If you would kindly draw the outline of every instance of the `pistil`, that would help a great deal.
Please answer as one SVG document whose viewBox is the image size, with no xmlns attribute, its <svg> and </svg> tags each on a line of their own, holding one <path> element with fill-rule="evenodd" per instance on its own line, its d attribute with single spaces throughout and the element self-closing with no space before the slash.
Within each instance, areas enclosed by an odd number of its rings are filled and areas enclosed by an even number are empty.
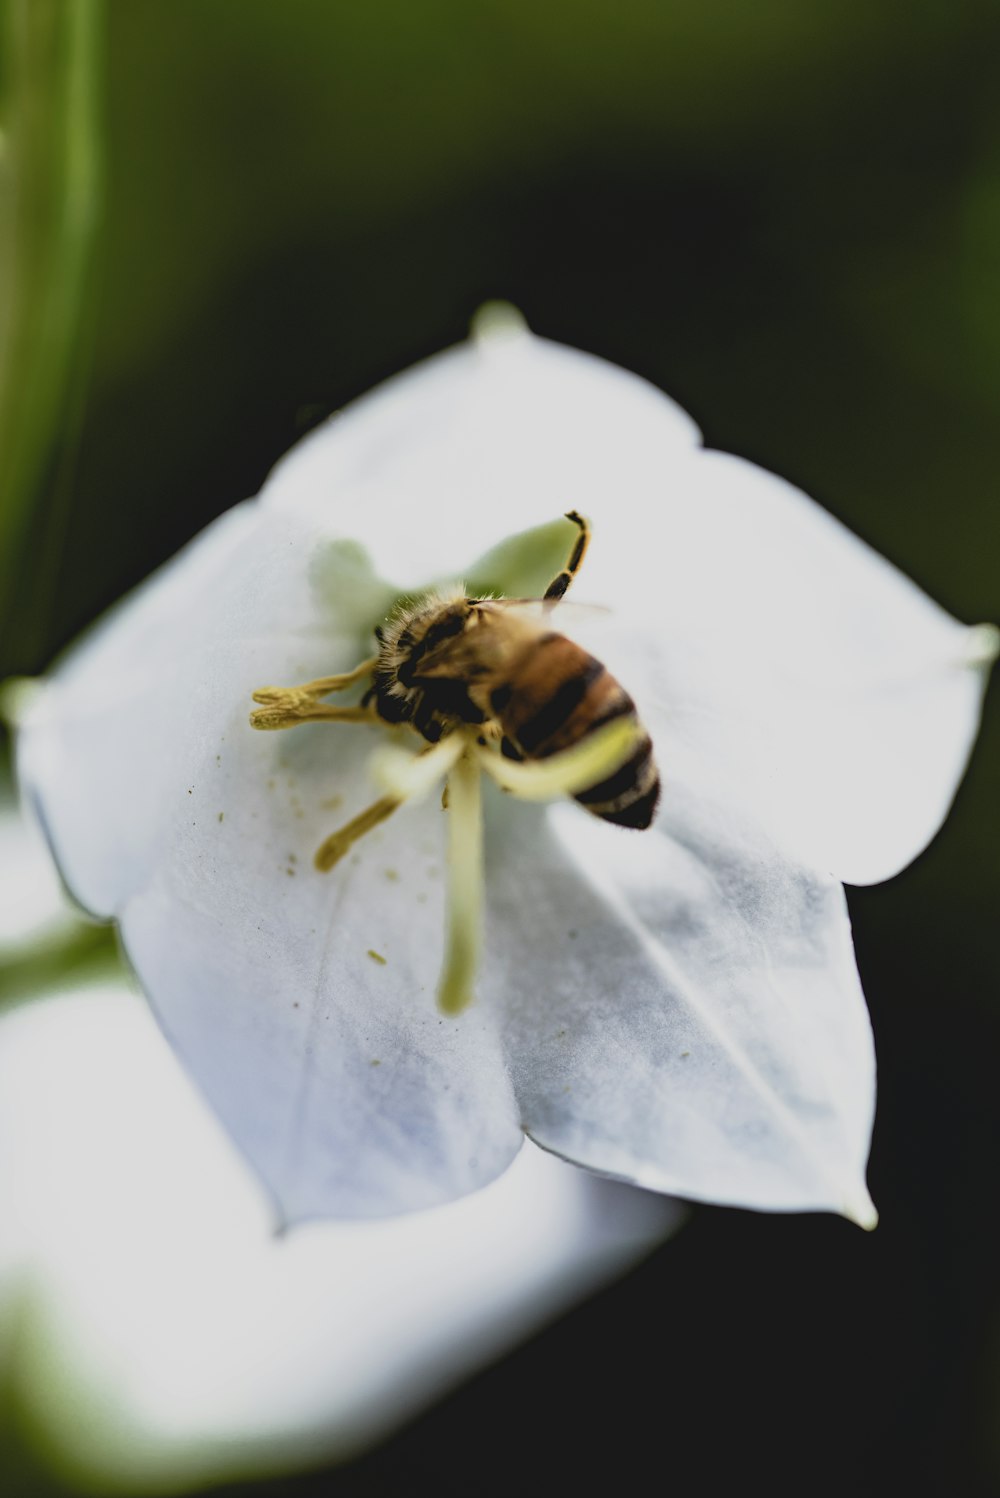
<svg viewBox="0 0 1000 1498">
<path fill-rule="evenodd" d="M 479 756 L 469 742 L 449 775 L 447 919 L 445 956 L 438 991 L 438 1005 L 444 1013 L 458 1014 L 472 1001 L 474 981 L 478 970 L 482 941 L 484 882 L 483 853 L 483 821 Z"/>
</svg>

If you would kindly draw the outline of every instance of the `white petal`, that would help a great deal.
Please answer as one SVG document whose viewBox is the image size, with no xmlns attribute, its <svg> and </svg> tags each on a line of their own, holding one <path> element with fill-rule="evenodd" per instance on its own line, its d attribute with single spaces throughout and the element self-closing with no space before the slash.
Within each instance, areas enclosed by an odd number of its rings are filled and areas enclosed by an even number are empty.
<svg viewBox="0 0 1000 1498">
<path fill-rule="evenodd" d="M 587 561 L 587 588 L 604 601 L 617 601 L 621 625 L 591 632 L 589 644 L 627 684 L 654 734 L 668 780 L 675 764 L 684 780 L 751 812 L 794 857 L 850 883 L 873 883 L 897 873 L 929 842 L 947 813 L 975 738 L 988 665 L 996 653 L 996 631 L 959 625 L 905 577 L 801 493 L 774 476 L 727 454 L 680 454 L 669 468 L 670 493 L 646 512 L 641 544 L 618 548 L 597 531 Z M 623 506 L 623 525 L 642 526 Z"/>
<path fill-rule="evenodd" d="M 255 734 L 246 727 L 246 699 L 237 699 L 190 774 L 190 795 L 178 786 L 176 814 L 160 851 L 156 873 L 120 912 L 124 942 L 165 1030 L 235 1139 L 273 1192 L 283 1218 L 373 1216 L 426 1207 L 481 1186 L 505 1169 L 520 1147 L 519 1122 L 488 1012 L 481 1010 L 464 1023 L 443 1021 L 433 1003 L 443 943 L 443 818 L 437 803 L 404 807 L 327 875 L 316 872 L 311 858 L 324 835 L 375 798 L 364 765 L 381 734 L 365 727 L 317 725 L 282 734 Z"/>
<path fill-rule="evenodd" d="M 507 1175 L 486 1190 L 451 1206 L 388 1223 L 314 1225 L 275 1241 L 264 1204 L 132 995 L 113 990 L 40 1002 L 0 1021 L 0 1136 L 20 1144 L 0 1157 L 0 1322 L 17 1315 L 16 1359 L 7 1370 L 22 1404 L 64 1458 L 82 1467 L 94 1488 L 181 1487 L 355 1453 L 646 1252 L 678 1222 L 674 1204 L 588 1177 L 527 1145 Z"/>
<path fill-rule="evenodd" d="M 352 666 L 372 649 L 371 628 L 396 598 L 396 589 L 376 578 L 359 543 L 341 538 L 336 523 L 325 531 L 265 512 L 248 502 L 227 513 L 99 622 L 73 649 L 29 707 L 19 728 L 18 761 L 20 783 L 42 819 L 72 893 L 94 914 L 111 915 L 152 876 L 165 838 L 183 810 L 193 775 L 224 761 L 226 728 L 232 723 L 231 748 L 261 743 L 248 726 L 252 690 L 273 682 L 290 682 Z M 231 784 L 232 764 L 213 776 L 219 791 Z M 260 790 L 256 775 L 249 790 Z"/>
<path fill-rule="evenodd" d="M 218 792 L 207 764 L 196 779 L 187 819 L 175 826 L 152 882 L 124 906 L 123 941 L 164 1029 L 232 1135 L 272 1191 L 283 1218 L 380 1216 L 435 1205 L 486 1184 L 509 1164 L 521 1145 L 519 1121 L 489 1012 L 483 1007 L 460 1022 L 441 1018 L 434 999 L 443 946 L 443 818 L 438 804 L 404 807 L 330 874 L 318 874 L 311 862 L 321 834 L 372 798 L 363 767 L 374 734 L 363 728 L 338 746 L 321 727 L 282 736 L 283 758 L 275 758 L 274 737 L 229 749 L 223 764 L 246 792 L 217 823 Z M 323 811 L 324 790 L 344 796 L 344 809 Z M 330 754 L 330 778 L 314 774 L 319 754 Z M 255 787 L 248 767 L 254 753 L 260 767 Z M 227 742 L 239 733 L 240 714 L 233 716 Z"/>
<path fill-rule="evenodd" d="M 775 1210 L 829 1209 L 871 1225 L 875 1217 L 863 1182 L 874 1106 L 874 1063 L 868 1018 L 854 963 L 843 892 L 836 883 L 790 864 L 758 834 L 677 789 L 653 831 L 639 834 L 602 824 L 571 806 L 556 808 L 548 825 L 524 807 L 494 806 L 487 842 L 489 947 L 483 983 L 490 1002 L 505 1010 L 508 1058 L 527 1130 L 539 1143 L 580 1164 L 654 1188 L 700 1199 Z M 522 897 L 526 871 L 531 870 L 531 900 Z M 517 982 L 506 975 L 516 961 Z"/>
<path fill-rule="evenodd" d="M 22 781 L 45 822 L 72 888 L 89 908 L 119 916 L 127 950 L 165 1030 L 234 1138 L 269 1187 L 283 1218 L 372 1216 L 422 1208 L 474 1189 L 498 1176 L 522 1144 L 518 1116 L 488 1011 L 446 1024 L 433 1005 L 443 943 L 443 820 L 438 805 L 406 807 L 330 874 L 316 873 L 312 857 L 322 838 L 375 797 L 364 764 L 383 734 L 363 726 L 315 725 L 284 733 L 257 733 L 247 725 L 254 687 L 305 680 L 353 665 L 366 648 L 338 616 L 324 617 L 337 545 L 265 512 L 242 527 L 243 512 L 229 519 L 236 541 L 211 531 L 126 611 L 122 629 L 107 627 L 51 686 L 25 724 L 21 752 Z M 176 580 L 183 613 L 160 620 L 157 605 Z M 116 698 L 111 685 L 124 679 L 131 690 Z"/>
<path fill-rule="evenodd" d="M 0 789 L 0 963 L 30 956 L 41 947 L 71 930 L 77 919 L 61 887 L 46 846 L 36 829 L 10 799 Z"/>
<path fill-rule="evenodd" d="M 379 572 L 406 587 L 421 587 L 440 575 L 463 576 L 472 559 L 510 533 L 536 526 L 575 508 L 613 530 L 622 500 L 631 510 L 662 495 L 672 461 L 699 440 L 695 425 L 675 404 L 646 381 L 600 359 L 526 334 L 513 338 L 488 339 L 454 348 L 391 380 L 310 434 L 276 467 L 261 494 L 263 504 L 327 523 L 331 509 L 345 508 L 348 534 L 358 535 L 372 551 Z"/>
<path fill-rule="evenodd" d="M 153 866 L 164 823 L 175 811 L 176 746 L 190 728 L 190 709 L 200 666 L 224 621 L 211 610 L 219 583 L 235 567 L 246 566 L 262 531 L 256 507 L 248 503 L 223 516 L 177 558 L 105 616 L 79 642 L 27 710 L 18 735 L 19 780 L 46 828 L 64 876 L 75 897 L 96 915 L 111 915 L 129 893 L 141 885 Z"/>
</svg>

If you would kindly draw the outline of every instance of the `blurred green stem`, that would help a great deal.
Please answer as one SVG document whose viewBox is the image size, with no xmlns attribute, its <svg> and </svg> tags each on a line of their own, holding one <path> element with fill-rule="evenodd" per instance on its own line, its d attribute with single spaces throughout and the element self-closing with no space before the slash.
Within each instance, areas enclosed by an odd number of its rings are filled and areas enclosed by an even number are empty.
<svg viewBox="0 0 1000 1498">
<path fill-rule="evenodd" d="M 114 930 L 111 926 L 101 926 L 80 920 L 67 924 L 64 929 L 52 932 L 14 956 L 6 955 L 0 967 L 0 1012 L 59 990 L 82 986 L 88 983 L 122 981 L 127 972 L 120 955 Z"/>
<path fill-rule="evenodd" d="M 67 442 L 65 427 L 86 285 L 100 210 L 100 155 L 98 133 L 98 69 L 103 25 L 102 0 L 0 0 L 0 357 L 0 618 L 9 625 L 12 589 L 21 570 L 32 507 Z"/>
</svg>

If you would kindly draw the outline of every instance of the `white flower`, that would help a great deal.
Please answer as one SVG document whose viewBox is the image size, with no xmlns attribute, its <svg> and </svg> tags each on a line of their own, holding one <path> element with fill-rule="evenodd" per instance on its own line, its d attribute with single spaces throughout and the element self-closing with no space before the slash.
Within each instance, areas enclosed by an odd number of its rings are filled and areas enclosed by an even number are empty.
<svg viewBox="0 0 1000 1498">
<path fill-rule="evenodd" d="M 19 768 L 70 886 L 88 909 L 120 920 L 125 945 L 167 1034 L 287 1218 L 384 1215 L 445 1201 L 493 1180 L 516 1155 L 524 1133 L 577 1164 L 664 1192 L 767 1209 L 835 1209 L 869 1226 L 875 1216 L 863 1182 L 875 1095 L 872 1045 L 841 884 L 887 879 L 922 850 L 944 817 L 970 750 L 995 631 L 964 628 L 792 487 L 737 458 L 700 449 L 691 420 L 645 382 L 603 362 L 493 322 L 478 339 L 395 379 L 313 433 L 276 468 L 257 501 L 233 509 L 104 622 L 59 670 L 25 722 Z M 445 927 L 446 823 L 437 796 L 403 807 L 324 875 L 312 866 L 317 844 L 374 798 L 366 769 L 383 729 L 313 722 L 282 734 L 251 732 L 248 699 L 262 684 L 303 682 L 349 670 L 374 651 L 373 629 L 400 596 L 448 580 L 531 595 L 564 563 L 569 508 L 589 516 L 594 539 L 573 595 L 609 608 L 607 620 L 587 625 L 587 642 L 631 693 L 654 743 L 664 788 L 654 827 L 642 833 L 603 824 L 567 800 L 543 808 L 488 789 L 485 837 L 485 944 L 472 1007 L 454 1017 L 435 1006 Z"/>
</svg>

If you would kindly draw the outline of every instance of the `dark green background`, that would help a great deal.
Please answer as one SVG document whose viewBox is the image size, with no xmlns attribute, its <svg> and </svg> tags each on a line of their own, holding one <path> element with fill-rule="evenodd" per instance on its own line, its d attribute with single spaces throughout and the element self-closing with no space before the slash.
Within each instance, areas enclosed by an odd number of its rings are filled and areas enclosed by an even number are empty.
<svg viewBox="0 0 1000 1498">
<path fill-rule="evenodd" d="M 1000 373 L 1000 9 L 985 0 L 617 0 L 110 0 L 7 0 L 2 82 L 7 102 L 58 95 L 67 48 L 87 51 L 98 153 L 70 168 L 52 128 L 56 105 L 22 137 L 25 191 L 4 229 L 32 250 L 6 277 L 14 292 L 0 458 L 5 555 L 0 673 L 39 671 L 76 630 L 214 516 L 258 488 L 272 462 L 315 420 L 385 375 L 463 336 L 471 312 L 489 296 L 515 301 L 536 331 L 600 353 L 655 380 L 695 414 L 711 444 L 742 453 L 802 485 L 964 620 L 1000 619 L 997 384 Z M 872 1236 L 830 1217 L 771 1217 L 706 1208 L 650 1262 L 356 1465 L 290 1482 L 289 1491 L 358 1497 L 591 1491 L 724 1491 L 985 1494 L 1000 1492 L 997 1152 L 1000 1145 L 998 957 L 998 713 L 995 702 L 950 822 L 930 851 L 890 886 L 851 893 L 859 961 L 874 1020 L 882 1083 L 870 1180 L 883 1222 Z M 63 185 L 82 180 L 101 213 L 63 224 L 56 211 Z M 31 1493 L 44 1481 L 22 1453 L 17 1483 Z M 31 379 L 41 391 L 30 419 L 15 409 Z M 82 290 L 67 311 L 55 292 L 67 279 Z M 44 246 L 64 245 L 47 276 Z M 82 8 L 84 40 L 66 41 Z"/>
</svg>

